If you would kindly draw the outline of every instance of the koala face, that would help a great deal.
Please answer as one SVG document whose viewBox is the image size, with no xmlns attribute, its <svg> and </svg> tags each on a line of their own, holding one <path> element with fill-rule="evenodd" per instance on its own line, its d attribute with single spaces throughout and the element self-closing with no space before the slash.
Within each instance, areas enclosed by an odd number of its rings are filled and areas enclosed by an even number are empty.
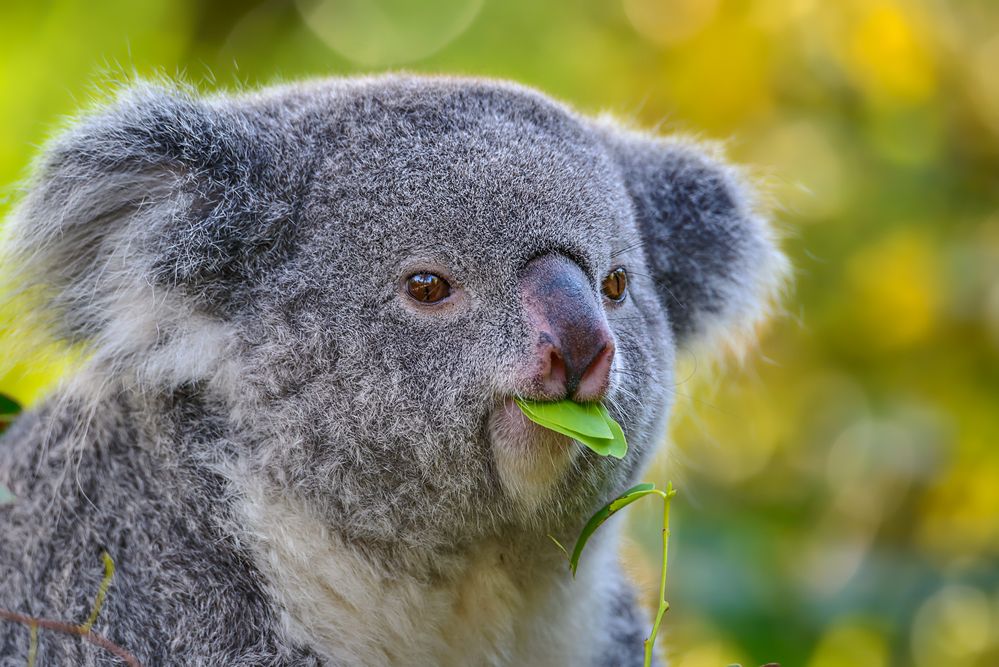
<svg viewBox="0 0 999 667">
<path fill-rule="evenodd" d="M 325 99 L 307 131 L 322 148 L 302 202 L 291 255 L 265 287 L 267 322 L 281 328 L 287 356 L 272 359 L 274 333 L 267 327 L 252 346 L 267 353 L 252 365 L 262 369 L 290 369 L 279 390 L 289 409 L 311 408 L 301 446 L 286 449 L 281 467 L 297 486 L 317 492 L 348 469 L 360 501 L 344 515 L 364 515 L 360 522 L 369 530 L 375 493 L 414 511 L 422 535 L 461 517 L 491 530 L 514 516 L 536 520 L 544 499 L 580 511 L 626 483 L 658 436 L 653 428 L 667 405 L 671 341 L 665 313 L 649 280 L 631 205 L 620 175 L 595 131 L 549 101 L 520 90 L 496 86 L 406 82 L 357 89 Z M 634 449 L 625 463 L 604 461 L 527 421 L 513 403 L 513 398 L 605 400 L 627 429 Z M 614 273 L 627 284 L 620 294 L 607 295 L 602 284 Z"/>
<path fill-rule="evenodd" d="M 97 362 L 144 378 L 137 386 L 195 385 L 232 417 L 234 448 L 232 468 L 266 481 L 274 493 L 296 496 L 359 544 L 438 547 L 511 531 L 574 531 L 596 506 L 631 483 L 652 449 L 663 439 L 675 346 L 743 328 L 757 319 L 780 279 L 783 260 L 735 173 L 694 145 L 652 137 L 582 117 L 533 91 L 506 84 L 455 79 L 385 77 L 299 84 L 245 96 L 198 99 L 186 93 L 141 86 L 76 126 L 50 152 L 16 221 L 14 246 L 49 249 L 25 264 L 52 296 L 50 307 L 67 338 L 94 341 Z M 602 400 L 625 431 L 631 450 L 623 461 L 602 458 L 525 420 L 513 402 L 514 398 Z M 140 332 L 125 343 L 110 331 Z"/>
</svg>

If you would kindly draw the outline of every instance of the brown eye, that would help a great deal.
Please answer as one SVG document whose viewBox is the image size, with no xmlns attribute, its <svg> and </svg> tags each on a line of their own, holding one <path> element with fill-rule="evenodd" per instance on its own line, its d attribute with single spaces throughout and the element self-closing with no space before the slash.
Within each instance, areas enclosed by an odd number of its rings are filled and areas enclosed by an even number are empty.
<svg viewBox="0 0 999 667">
<path fill-rule="evenodd" d="M 605 296 L 612 301 L 619 302 L 624 299 L 627 286 L 627 274 L 624 268 L 617 268 L 605 277 L 602 284 L 602 290 Z"/>
<path fill-rule="evenodd" d="M 432 304 L 439 302 L 449 296 L 451 291 L 450 284 L 443 278 L 437 275 L 429 273 L 419 273 L 411 276 L 407 279 L 407 291 L 410 296 L 419 302 Z"/>
</svg>

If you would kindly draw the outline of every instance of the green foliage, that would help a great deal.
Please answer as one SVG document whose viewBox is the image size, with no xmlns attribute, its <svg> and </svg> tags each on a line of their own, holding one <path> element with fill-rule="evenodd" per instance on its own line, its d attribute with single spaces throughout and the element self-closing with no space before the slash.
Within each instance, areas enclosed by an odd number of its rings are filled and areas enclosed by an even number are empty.
<svg viewBox="0 0 999 667">
<path fill-rule="evenodd" d="M 670 500 L 677 494 L 670 481 L 665 490 L 658 490 L 653 483 L 642 483 L 628 489 L 595 513 L 584 526 L 571 555 L 567 554 L 570 569 L 575 577 L 581 554 L 590 538 L 603 523 L 618 511 L 644 497 L 651 495 L 659 496 L 663 502 L 662 551 L 658 606 L 653 626 L 644 643 L 644 666 L 649 667 L 652 661 L 656 638 L 664 615 L 670 606 L 666 599 L 666 585 L 668 565 L 668 547 L 670 534 L 669 523 Z M 562 551 L 567 552 L 557 540 L 551 538 Z"/>
<path fill-rule="evenodd" d="M 627 444 L 621 427 L 609 414 L 605 406 L 600 403 L 578 403 L 566 400 L 557 402 L 543 402 L 529 401 L 517 398 L 516 403 L 528 419 L 544 427 L 572 438 L 602 456 L 609 456 L 620 459 L 627 453 Z"/>
<path fill-rule="evenodd" d="M 656 490 L 654 483 L 641 483 L 627 490 L 595 513 L 584 526 L 569 558 L 570 568 L 574 576 L 578 568 L 579 559 L 585 546 L 589 539 L 598 528 L 617 511 L 643 497 L 650 494 L 661 493 Z"/>
<path fill-rule="evenodd" d="M 0 435 L 5 430 L 21 410 L 21 406 L 11 398 L 1 393 L 0 394 Z M 0 484 L 0 505 L 8 504 L 15 500 L 14 495 L 2 484 Z"/>
<path fill-rule="evenodd" d="M 0 433 L 2 433 L 6 428 L 21 411 L 21 406 L 13 399 L 1 393 L 0 394 Z"/>
</svg>

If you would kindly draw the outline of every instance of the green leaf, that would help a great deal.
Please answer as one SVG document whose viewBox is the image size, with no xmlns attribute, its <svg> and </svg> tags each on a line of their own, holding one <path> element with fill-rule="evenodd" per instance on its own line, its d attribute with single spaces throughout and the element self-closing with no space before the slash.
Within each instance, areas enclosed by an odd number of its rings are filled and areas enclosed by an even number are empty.
<svg viewBox="0 0 999 667">
<path fill-rule="evenodd" d="M 11 398 L 1 393 L 0 394 L 0 433 L 2 433 L 14 420 L 20 412 L 21 408 L 19 404 Z M 4 502 L 2 501 L 3 495 L 0 493 L 0 503 Z"/>
<path fill-rule="evenodd" d="M 596 512 L 584 526 L 571 554 L 570 559 L 570 568 L 574 577 L 578 567 L 579 559 L 585 546 L 589 539 L 598 528 L 617 511 L 643 497 L 652 494 L 663 494 L 655 489 L 654 483 L 642 483 L 630 488 Z"/>
<path fill-rule="evenodd" d="M 14 502 L 16 498 L 4 485 L 0 484 L 0 505 L 8 504 Z"/>
<path fill-rule="evenodd" d="M 528 413 L 540 423 L 542 422 L 562 425 L 578 433 L 602 439 L 612 438 L 612 433 L 606 418 L 606 408 L 601 412 L 602 405 L 598 403 L 576 403 L 571 401 L 549 402 L 529 402 L 518 399 L 517 401 L 522 410 Z"/>
<path fill-rule="evenodd" d="M 21 406 L 12 398 L 4 394 L 0 393 L 0 414 L 5 415 L 15 415 L 21 411 Z"/>
<path fill-rule="evenodd" d="M 610 502 L 608 506 L 613 513 L 628 505 L 645 496 L 653 493 L 657 493 L 654 483 L 641 483 L 627 490 L 618 496 L 618 498 Z"/>
<path fill-rule="evenodd" d="M 580 404 L 571 401 L 541 402 L 528 401 L 517 398 L 516 403 L 530 420 L 544 427 L 572 438 L 602 456 L 610 456 L 620 459 L 627 453 L 627 445 L 623 431 L 618 423 L 612 419 L 603 404 L 593 403 Z"/>
<path fill-rule="evenodd" d="M 624 457 L 628 449 L 626 440 L 622 429 L 620 425 L 607 415 L 608 424 L 613 436 L 608 455 L 620 459 Z"/>
<path fill-rule="evenodd" d="M 609 456 L 613 440 L 609 438 L 596 438 L 580 433 L 569 428 L 556 423 L 552 423 L 537 419 L 528 413 L 524 413 L 528 418 L 542 426 L 551 430 L 561 433 L 576 440 L 602 456 Z"/>
</svg>

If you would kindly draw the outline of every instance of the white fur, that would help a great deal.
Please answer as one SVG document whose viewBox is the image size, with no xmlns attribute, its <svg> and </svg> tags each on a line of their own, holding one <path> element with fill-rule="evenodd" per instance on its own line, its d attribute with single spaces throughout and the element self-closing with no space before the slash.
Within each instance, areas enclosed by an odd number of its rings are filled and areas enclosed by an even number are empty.
<svg viewBox="0 0 999 667">
<path fill-rule="evenodd" d="M 542 504 L 548 501 L 557 480 L 579 455 L 579 445 L 564 436 L 535 425 L 526 418 L 512 400 L 506 400 L 502 406 L 493 412 L 490 421 L 491 440 L 497 473 L 505 491 L 518 505 L 526 516 L 534 515 Z"/>
<path fill-rule="evenodd" d="M 614 567 L 613 538 L 591 544 L 576 580 L 562 567 L 546 571 L 510 562 L 506 557 L 515 547 L 494 542 L 483 544 L 458 562 L 444 564 L 445 575 L 425 578 L 388 569 L 338 539 L 305 506 L 288 498 L 268 496 L 259 485 L 244 482 L 242 511 L 252 550 L 284 612 L 286 629 L 294 639 L 308 644 L 336 664 L 363 665 L 589 665 L 599 654 L 597 627 L 609 593 L 601 583 L 600 573 Z"/>
</svg>

